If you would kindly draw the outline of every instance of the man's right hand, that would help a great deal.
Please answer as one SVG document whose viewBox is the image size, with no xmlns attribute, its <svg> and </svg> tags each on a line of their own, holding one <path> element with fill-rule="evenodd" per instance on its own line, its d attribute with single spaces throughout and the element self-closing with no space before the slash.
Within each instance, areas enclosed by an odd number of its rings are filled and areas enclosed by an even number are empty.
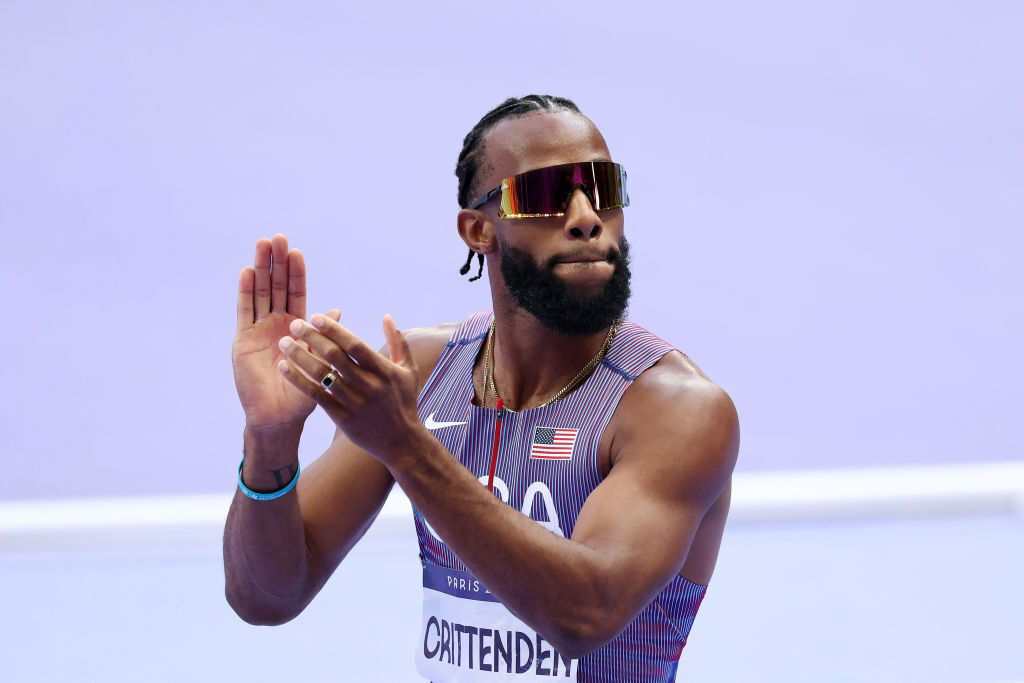
<svg viewBox="0 0 1024 683">
<path fill-rule="evenodd" d="M 306 276 L 303 256 L 298 249 L 289 250 L 286 236 L 278 232 L 272 239 L 262 238 L 257 241 L 254 267 L 244 267 L 240 274 L 237 310 L 237 331 L 232 347 L 232 363 L 236 388 L 245 414 L 247 427 L 251 429 L 293 427 L 299 431 L 317 404 L 292 385 L 275 366 L 285 356 L 278 346 L 279 339 L 290 334 L 289 325 L 296 318 L 306 319 Z M 332 309 L 327 315 L 335 320 L 340 319 L 340 310 Z M 307 351 L 313 353 L 305 342 L 299 341 Z M 322 378 L 310 378 L 318 382 Z"/>
</svg>

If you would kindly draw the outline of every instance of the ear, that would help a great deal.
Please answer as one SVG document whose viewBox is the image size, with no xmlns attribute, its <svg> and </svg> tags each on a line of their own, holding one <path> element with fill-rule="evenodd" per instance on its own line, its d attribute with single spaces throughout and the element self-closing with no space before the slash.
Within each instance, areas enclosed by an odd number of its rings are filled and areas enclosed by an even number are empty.
<svg viewBox="0 0 1024 683">
<path fill-rule="evenodd" d="M 487 214 L 481 211 L 472 209 L 461 209 L 457 215 L 457 228 L 460 235 L 467 246 L 478 254 L 487 254 L 496 250 L 497 246 L 495 233 L 496 227 Z"/>
</svg>

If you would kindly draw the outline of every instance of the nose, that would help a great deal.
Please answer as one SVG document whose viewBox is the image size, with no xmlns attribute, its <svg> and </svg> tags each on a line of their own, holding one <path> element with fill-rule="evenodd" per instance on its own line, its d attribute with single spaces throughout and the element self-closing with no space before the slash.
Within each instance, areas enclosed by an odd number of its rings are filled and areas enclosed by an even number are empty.
<svg viewBox="0 0 1024 683">
<path fill-rule="evenodd" d="M 581 188 L 576 188 L 570 198 L 566 210 L 563 229 L 569 239 L 582 239 L 586 241 L 597 239 L 603 231 L 603 223 L 586 194 Z"/>
</svg>

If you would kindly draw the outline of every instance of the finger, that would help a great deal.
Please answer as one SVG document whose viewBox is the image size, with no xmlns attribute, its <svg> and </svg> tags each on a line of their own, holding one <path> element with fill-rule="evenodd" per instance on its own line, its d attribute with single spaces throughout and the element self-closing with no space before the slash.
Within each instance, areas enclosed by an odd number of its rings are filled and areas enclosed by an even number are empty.
<svg viewBox="0 0 1024 683">
<path fill-rule="evenodd" d="M 288 277 L 289 271 L 288 245 L 286 236 L 281 233 L 276 233 L 271 240 L 272 248 L 271 293 L 271 312 L 286 312 L 289 279 Z"/>
<path fill-rule="evenodd" d="M 240 274 L 237 307 L 237 331 L 240 332 L 253 325 L 254 306 L 253 297 L 255 274 L 253 268 L 247 266 L 242 269 Z"/>
<path fill-rule="evenodd" d="M 368 377 L 365 370 L 361 367 L 334 341 L 316 331 L 309 323 L 297 319 L 292 322 L 290 329 L 293 337 L 307 343 L 312 353 L 324 360 L 338 370 L 352 387 L 361 390 L 367 388 Z"/>
<path fill-rule="evenodd" d="M 259 322 L 269 315 L 271 299 L 270 295 L 271 273 L 271 241 L 266 238 L 261 238 L 257 241 L 254 265 L 255 274 L 254 295 L 255 322 Z"/>
<path fill-rule="evenodd" d="M 309 339 L 308 335 L 319 334 L 326 337 L 335 344 L 356 362 L 361 369 L 378 374 L 383 374 L 385 367 L 383 357 L 356 335 L 336 321 L 320 314 L 314 314 L 309 321 L 313 324 L 305 323 L 303 331 L 302 338 Z"/>
<path fill-rule="evenodd" d="M 331 363 L 325 361 L 302 347 L 300 343 L 289 337 L 282 337 L 279 341 L 279 347 L 289 360 L 314 382 L 318 384 L 335 368 Z M 330 387 L 329 391 L 345 403 L 344 399 L 350 396 L 346 383 L 339 380 Z M 337 373 L 345 377 L 343 368 L 338 368 Z M 354 365 L 349 361 L 349 365 Z"/>
<path fill-rule="evenodd" d="M 386 314 L 383 321 L 384 332 L 392 362 L 408 368 L 413 368 L 415 364 L 409 344 L 404 334 L 399 331 L 393 318 L 390 314 Z"/>
<path fill-rule="evenodd" d="M 316 350 L 311 348 L 306 340 L 302 339 L 294 339 L 294 341 L 307 351 L 308 351 L 326 362 L 326 359 L 319 355 Z M 340 319 L 340 309 L 331 309 L 326 315 L 330 316 L 336 321 Z"/>
<path fill-rule="evenodd" d="M 330 417 L 336 422 L 340 419 L 344 419 L 346 414 L 345 410 L 337 397 L 319 383 L 311 379 L 302 373 L 297 366 L 288 359 L 282 359 L 277 364 L 278 371 L 296 388 L 311 398 L 327 412 Z"/>
<path fill-rule="evenodd" d="M 306 319 L 306 274 L 303 254 L 297 249 L 292 249 L 288 254 L 287 312 L 298 318 Z"/>
</svg>

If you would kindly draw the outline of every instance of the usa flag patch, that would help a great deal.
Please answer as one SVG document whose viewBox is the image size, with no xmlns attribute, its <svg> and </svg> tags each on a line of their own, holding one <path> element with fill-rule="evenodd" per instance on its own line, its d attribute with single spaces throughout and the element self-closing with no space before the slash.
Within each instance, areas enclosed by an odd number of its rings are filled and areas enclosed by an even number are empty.
<svg viewBox="0 0 1024 683">
<path fill-rule="evenodd" d="M 570 460 L 578 435 L 579 429 L 568 429 L 537 426 L 534 431 L 529 457 L 535 459 L 558 460 Z"/>
</svg>

